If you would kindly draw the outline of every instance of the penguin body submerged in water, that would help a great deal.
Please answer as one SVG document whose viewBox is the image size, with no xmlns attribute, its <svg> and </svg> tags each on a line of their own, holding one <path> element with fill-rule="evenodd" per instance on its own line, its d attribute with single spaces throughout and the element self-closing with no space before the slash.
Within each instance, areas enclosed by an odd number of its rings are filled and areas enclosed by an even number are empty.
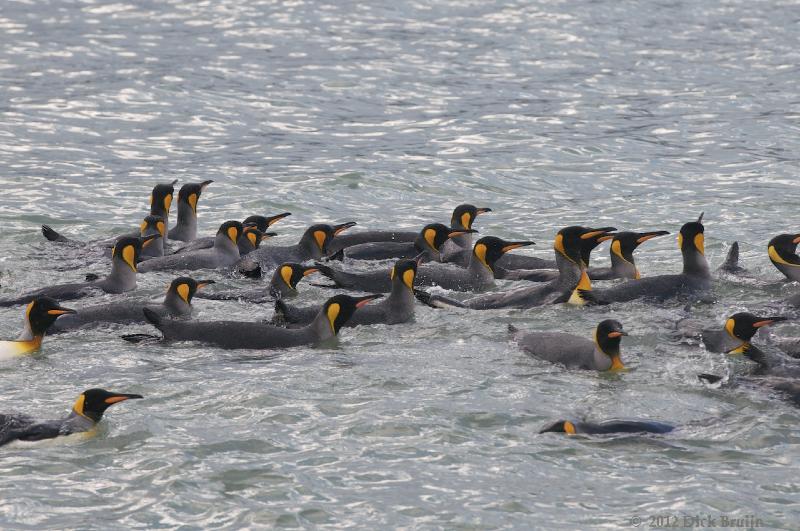
<svg viewBox="0 0 800 531">
<path fill-rule="evenodd" d="M 55 420 L 37 421 L 27 415 L 13 414 L 0 414 L 0 446 L 16 441 L 31 442 L 91 431 L 101 419 L 106 409 L 112 405 L 130 399 L 142 399 L 142 395 L 110 392 L 102 389 L 90 389 L 83 392 L 76 401 L 70 413 L 65 417 Z"/>
<path fill-rule="evenodd" d="M 306 229 L 298 244 L 290 246 L 264 246 L 250 253 L 247 257 L 247 262 L 243 261 L 239 264 L 239 268 L 245 266 L 249 268 L 251 260 L 257 262 L 262 268 L 271 270 L 281 263 L 290 262 L 302 263 L 309 260 L 318 260 L 328 255 L 330 242 L 335 240 L 338 235 L 349 228 L 355 226 L 356 222 L 349 222 L 338 225 L 315 224 Z"/>
<path fill-rule="evenodd" d="M 675 430 L 675 426 L 663 422 L 646 420 L 610 420 L 596 423 L 594 422 L 560 420 L 543 429 L 538 433 L 562 433 L 570 435 L 582 434 L 591 435 L 636 434 L 650 433 L 655 434 L 663 434 L 671 432 Z"/>
<path fill-rule="evenodd" d="M 214 283 L 213 279 L 196 281 L 189 277 L 178 277 L 172 281 L 162 303 L 158 304 L 133 301 L 123 301 L 81 308 L 73 315 L 64 316 L 51 327 L 51 333 L 58 333 L 108 323 L 126 324 L 141 323 L 146 323 L 143 312 L 145 307 L 163 317 L 186 318 L 191 316 L 193 308 L 191 302 L 197 290 Z"/>
<path fill-rule="evenodd" d="M 237 221 L 225 221 L 218 230 L 213 248 L 178 254 L 169 255 L 157 258 L 153 258 L 142 263 L 138 269 L 142 272 L 173 270 L 217 269 L 232 266 L 240 259 L 238 241 L 243 232 L 243 225 Z"/>
<path fill-rule="evenodd" d="M 450 239 L 464 234 L 478 232 L 471 229 L 467 230 L 454 230 L 440 223 L 433 223 L 425 226 L 413 242 L 396 242 L 368 243 L 351 246 L 340 251 L 342 258 L 361 260 L 420 259 L 424 262 L 442 262 L 441 250 L 444 244 Z"/>
<path fill-rule="evenodd" d="M 297 296 L 297 284 L 304 278 L 319 271 L 317 267 L 303 265 L 295 263 L 285 263 L 276 268 L 270 283 L 266 288 L 243 290 L 222 290 L 196 296 L 199 298 L 215 300 L 238 300 L 259 303 Z M 318 308 L 314 308 L 314 316 L 318 312 Z"/>
<path fill-rule="evenodd" d="M 509 331 L 514 334 L 514 339 L 523 350 L 532 356 L 553 363 L 561 364 L 568 368 L 602 371 L 625 369 L 621 359 L 620 348 L 621 336 L 629 335 L 623 330 L 622 324 L 615 320 L 609 319 L 599 323 L 594 334 L 594 340 L 590 340 L 569 334 L 557 332 L 544 332 L 524 333 L 509 324 Z"/>
<path fill-rule="evenodd" d="M 22 332 L 15 340 L 7 341 L 0 341 L 0 360 L 27 354 L 37 351 L 41 346 L 45 334 L 59 317 L 77 313 L 73 309 L 61 307 L 56 301 L 48 297 L 36 297 L 28 304 L 25 315 L 25 324 Z"/>
<path fill-rule="evenodd" d="M 203 322 L 166 320 L 145 308 L 144 313 L 148 321 L 161 331 L 166 341 L 194 341 L 226 349 L 266 349 L 285 348 L 303 345 L 316 344 L 336 337 L 340 329 L 352 316 L 357 310 L 382 295 L 371 295 L 360 297 L 352 297 L 345 295 L 337 295 L 328 300 L 319 311 L 313 322 L 302 328 L 289 329 L 263 323 L 230 321 L 209 321 Z"/>
<path fill-rule="evenodd" d="M 69 300 L 76 299 L 102 292 L 116 294 L 134 290 L 136 286 L 137 263 L 139 259 L 142 247 L 147 245 L 153 240 L 154 236 L 149 236 L 145 238 L 131 237 L 120 237 L 112 251 L 112 266 L 110 274 L 102 279 L 86 282 L 63 284 L 46 287 L 14 298 L 0 300 L 0 307 L 4 307 L 23 304 L 38 296 L 46 296 L 61 300 Z"/>
<path fill-rule="evenodd" d="M 286 212 L 277 215 L 268 217 L 257 215 L 250 216 L 242 222 L 243 227 L 254 227 L 265 234 L 271 235 L 275 233 L 268 232 L 268 228 L 282 219 L 292 214 Z M 173 254 L 179 254 L 213 248 L 216 237 L 211 237 L 197 237 L 186 245 L 176 250 Z"/>
<path fill-rule="evenodd" d="M 391 268 L 389 276 L 392 286 L 389 296 L 378 303 L 369 305 L 357 311 L 347 322 L 344 326 L 351 327 L 361 325 L 384 324 L 397 324 L 409 322 L 414 316 L 415 297 L 413 292 L 418 263 L 414 260 L 401 259 Z M 319 311 L 316 307 L 296 307 L 285 303 L 282 299 L 278 299 L 276 303 L 275 314 L 272 321 L 276 324 L 298 324 L 303 325 L 312 322 Z"/>
<path fill-rule="evenodd" d="M 488 236 L 480 239 L 475 244 L 470 262 L 466 269 L 446 264 L 432 263 L 421 265 L 417 270 L 417 286 L 436 286 L 455 291 L 482 291 L 494 286 L 494 265 L 501 256 L 514 249 L 534 244 L 530 241 L 510 242 L 494 237 Z M 316 264 L 321 273 L 335 282 L 337 286 L 355 290 L 379 293 L 386 293 L 392 291 L 393 281 L 386 275 L 385 270 L 377 270 L 361 273 L 337 270 L 321 264 Z"/>
</svg>

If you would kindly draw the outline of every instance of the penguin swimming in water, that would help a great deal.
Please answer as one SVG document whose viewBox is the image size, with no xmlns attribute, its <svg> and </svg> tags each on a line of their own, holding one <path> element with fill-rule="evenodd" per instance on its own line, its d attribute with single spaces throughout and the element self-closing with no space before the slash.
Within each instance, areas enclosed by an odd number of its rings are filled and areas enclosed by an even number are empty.
<svg viewBox="0 0 800 531">
<path fill-rule="evenodd" d="M 473 246 L 472 231 L 472 227 L 478 216 L 487 213 L 492 212 L 492 209 L 487 207 L 478 208 L 470 204 L 461 204 L 456 207 L 451 215 L 450 228 L 454 231 L 464 231 L 464 234 L 454 238 L 444 244 L 441 253 L 441 261 L 444 262 L 452 263 L 466 267 L 470 259 Z"/>
<path fill-rule="evenodd" d="M 240 266 L 246 265 L 249 269 L 249 259 L 257 262 L 262 268 L 271 269 L 284 262 L 296 262 L 300 263 L 310 260 L 317 260 L 329 255 L 329 244 L 344 231 L 357 224 L 354 222 L 348 222 L 339 225 L 315 224 L 306 229 L 298 244 L 291 246 L 268 246 L 262 247 L 250 253 L 247 257 L 248 263 L 241 262 Z"/>
<path fill-rule="evenodd" d="M 467 269 L 445 264 L 431 263 L 419 266 L 417 273 L 417 286 L 439 286 L 445 289 L 457 291 L 481 291 L 493 287 L 495 278 L 493 267 L 500 257 L 514 249 L 535 244 L 529 241 L 511 242 L 489 236 L 482 238 L 475 243 L 471 259 Z M 378 293 L 386 293 L 393 290 L 393 282 L 382 269 L 361 273 L 353 273 L 337 270 L 317 263 L 320 272 L 335 282 L 337 286 L 355 290 Z"/>
<path fill-rule="evenodd" d="M 171 240 L 175 240 L 185 242 L 189 242 L 197 239 L 197 205 L 201 195 L 205 188 L 215 181 L 207 180 L 200 183 L 187 183 L 182 186 L 178 194 L 177 221 L 174 227 L 170 228 L 167 236 Z"/>
<path fill-rule="evenodd" d="M 194 341 L 226 349 L 265 349 L 284 348 L 302 345 L 315 344 L 335 338 L 341 328 L 353 315 L 357 310 L 373 300 L 382 297 L 378 294 L 359 297 L 337 295 L 329 299 L 322 307 L 313 321 L 303 328 L 289 329 L 263 323 L 228 321 L 178 321 L 163 319 L 155 313 L 146 308 L 143 311 L 148 321 L 161 331 L 166 341 Z"/>
<path fill-rule="evenodd" d="M 800 257 L 796 253 L 797 246 L 800 241 L 800 234 L 780 234 L 769 241 L 768 246 L 768 256 L 773 265 L 791 281 L 800 281 Z"/>
<path fill-rule="evenodd" d="M 165 184 L 157 184 L 153 189 L 150 196 L 150 215 L 161 217 L 165 224 L 165 228 L 168 224 L 170 207 L 174 191 L 174 184 L 178 181 L 176 180 L 171 183 Z M 43 235 L 47 240 L 62 243 L 67 243 L 79 246 L 93 245 L 110 246 L 118 239 L 116 238 L 90 242 L 84 242 L 68 238 L 62 235 L 53 229 L 48 225 L 42 225 L 41 230 Z M 134 232 L 123 236 L 135 237 L 138 233 Z"/>
<path fill-rule="evenodd" d="M 698 331 L 695 320 L 678 321 L 677 328 L 683 337 L 701 339 L 706 349 L 710 352 L 719 353 L 728 352 L 741 346 L 745 341 L 749 342 L 756 333 L 762 328 L 778 322 L 785 321 L 785 317 L 776 316 L 766 317 L 760 317 L 748 312 L 740 312 L 729 317 L 722 328 L 704 328 Z"/>
<path fill-rule="evenodd" d="M 237 300 L 258 303 L 297 296 L 297 285 L 304 278 L 319 271 L 316 267 L 302 265 L 295 263 L 283 263 L 276 269 L 267 288 L 233 291 L 219 291 L 198 295 L 198 298 L 217 300 Z M 319 309 L 315 308 L 315 315 Z"/>
<path fill-rule="evenodd" d="M 225 221 L 218 230 L 213 248 L 154 258 L 141 263 L 138 270 L 142 273 L 156 271 L 179 270 L 217 269 L 232 266 L 240 259 L 238 241 L 243 232 L 243 225 L 237 221 Z"/>
<path fill-rule="evenodd" d="M 178 277 L 172 281 L 161 304 L 154 304 L 150 302 L 128 301 L 121 301 L 82 308 L 75 314 L 62 317 L 51 327 L 50 333 L 58 333 L 108 323 L 126 324 L 141 323 L 146 323 L 143 312 L 145 307 L 156 313 L 163 318 L 189 318 L 193 311 L 192 300 L 198 290 L 210 284 L 214 284 L 214 280 L 201 280 L 197 281 L 189 277 Z"/>
<path fill-rule="evenodd" d="M 60 306 L 54 299 L 47 297 L 36 297 L 28 304 L 25 315 L 25 324 L 22 332 L 15 341 L 0 341 L 0 360 L 28 354 L 39 350 L 46 332 L 60 316 L 68 314 L 76 314 L 75 310 Z"/>
<path fill-rule="evenodd" d="M 481 310 L 505 308 L 517 308 L 521 309 L 566 302 L 581 305 L 586 302 L 576 295 L 576 289 L 592 289 L 586 270 L 585 260 L 592 246 L 603 239 L 611 237 L 610 233 L 616 229 L 612 227 L 592 228 L 571 225 L 560 230 L 554 239 L 554 251 L 559 274 L 557 278 L 546 284 L 481 295 L 462 302 L 454 299 L 417 290 L 418 299 L 430 306 L 438 308 L 448 306 Z M 586 245 L 585 241 L 590 241 L 592 245 Z"/>
<path fill-rule="evenodd" d="M 442 262 L 441 248 L 449 239 L 477 231 L 470 229 L 452 229 L 440 223 L 433 223 L 424 226 L 414 242 L 396 242 L 368 243 L 351 246 L 339 251 L 335 257 L 362 260 L 417 259 L 426 262 Z"/>
<path fill-rule="evenodd" d="M 268 217 L 257 215 L 250 216 L 242 222 L 243 227 L 253 226 L 264 234 L 273 235 L 274 233 L 268 232 L 268 228 L 273 224 L 286 217 L 292 215 L 286 212 L 277 215 Z M 193 251 L 212 248 L 216 237 L 200 237 L 196 238 L 186 245 L 176 250 L 173 254 L 180 254 Z"/>
<path fill-rule="evenodd" d="M 711 277 L 708 264 L 705 257 L 704 244 L 704 228 L 701 214 L 697 221 L 684 224 L 681 228 L 678 239 L 678 244 L 683 256 L 683 270 L 681 274 L 659 275 L 635 280 L 631 280 L 607 289 L 590 292 L 584 289 L 579 291 L 581 296 L 587 295 L 587 300 L 603 303 L 625 302 L 642 298 L 649 299 L 664 300 L 675 297 L 689 295 L 695 296 L 711 289 Z"/>
<path fill-rule="evenodd" d="M 0 307 L 5 307 L 24 304 L 36 297 L 46 296 L 61 300 L 72 300 L 103 292 L 107 293 L 116 294 L 134 290 L 136 286 L 137 263 L 139 260 L 142 247 L 149 244 L 156 236 L 149 236 L 144 238 L 124 236 L 118 239 L 112 251 L 112 265 L 110 274 L 102 279 L 85 282 L 64 284 L 45 287 L 14 298 L 0 300 Z"/>
<path fill-rule="evenodd" d="M 265 233 L 261 231 L 254 226 L 250 225 L 243 226 L 243 231 L 237 242 L 240 256 L 244 256 L 259 248 L 262 242 L 278 234 L 274 232 L 269 232 Z"/>
<path fill-rule="evenodd" d="M 4 445 L 16 440 L 28 442 L 54 438 L 92 430 L 101 419 L 107 408 L 114 404 L 130 399 L 142 399 L 142 395 L 111 392 L 101 389 L 90 389 L 83 392 L 76 401 L 69 415 L 61 419 L 44 421 L 36 421 L 29 416 L 16 414 L 0 414 L 0 446 Z"/>
<path fill-rule="evenodd" d="M 149 215 L 144 218 L 140 228 L 140 237 L 155 236 L 148 246 L 142 249 L 141 254 L 141 259 L 144 260 L 151 258 L 163 256 L 165 254 L 164 243 L 164 237 L 166 234 L 166 224 L 161 216 Z"/>
<path fill-rule="evenodd" d="M 726 354 L 740 355 L 757 364 L 751 374 L 761 376 L 765 375 L 796 378 L 800 378 L 800 364 L 796 359 L 786 356 L 764 351 L 751 343 L 752 338 L 760 328 L 785 319 L 780 317 L 772 317 L 765 319 L 746 313 L 734 314 L 726 323 L 726 331 L 734 338 L 740 341 L 739 345 L 727 350 Z"/>
<path fill-rule="evenodd" d="M 610 420 L 597 423 L 581 421 L 560 420 L 540 430 L 539 434 L 550 433 L 564 433 L 570 435 L 580 434 L 595 435 L 622 434 L 650 433 L 659 434 L 669 433 L 675 429 L 675 426 L 663 422 L 644 420 Z"/>
<path fill-rule="evenodd" d="M 642 243 L 656 237 L 669 234 L 667 231 L 638 232 L 621 232 L 614 234 L 610 248 L 610 255 L 612 266 L 608 268 L 589 268 L 588 272 L 590 280 L 625 279 L 639 280 L 641 276 L 634 260 L 633 253 Z"/>
<path fill-rule="evenodd" d="M 402 259 L 397 261 L 390 271 L 389 276 L 392 283 L 392 289 L 388 297 L 378 303 L 370 305 L 359 310 L 348 320 L 345 326 L 350 327 L 361 325 L 384 324 L 399 324 L 411 321 L 414 316 L 415 297 L 413 292 L 417 268 L 417 260 Z M 281 299 L 276 299 L 274 324 L 307 324 L 313 321 L 319 310 L 313 307 L 296 307 L 288 305 Z"/>
<path fill-rule="evenodd" d="M 524 333 L 509 324 L 509 331 L 514 334 L 514 339 L 523 350 L 534 357 L 570 368 L 601 371 L 620 370 L 625 368 L 621 358 L 620 349 L 621 337 L 629 335 L 624 331 L 621 322 L 611 319 L 607 319 L 599 323 L 596 328 L 593 341 L 569 334 L 557 332 L 544 332 Z"/>
</svg>

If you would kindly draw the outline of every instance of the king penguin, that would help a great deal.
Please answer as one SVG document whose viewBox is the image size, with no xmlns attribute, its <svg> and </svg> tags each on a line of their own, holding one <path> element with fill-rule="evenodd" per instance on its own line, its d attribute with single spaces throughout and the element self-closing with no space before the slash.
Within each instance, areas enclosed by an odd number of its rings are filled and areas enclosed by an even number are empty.
<svg viewBox="0 0 800 531">
<path fill-rule="evenodd" d="M 138 269 L 142 272 L 173 270 L 182 270 L 215 269 L 228 267 L 233 265 L 240 259 L 238 241 L 243 232 L 243 225 L 237 221 L 225 221 L 218 229 L 213 248 L 178 254 L 169 255 L 157 258 L 153 258 L 142 263 Z"/>
<path fill-rule="evenodd" d="M 170 229 L 168 233 L 168 239 L 185 242 L 189 242 L 197 239 L 197 206 L 201 195 L 205 188 L 213 182 L 213 180 L 207 180 L 200 183 L 187 183 L 182 186 L 178 195 L 177 220 L 175 226 Z"/>
<path fill-rule="evenodd" d="M 593 435 L 628 434 L 646 433 L 661 434 L 669 433 L 675 430 L 675 426 L 663 422 L 646 420 L 610 420 L 597 423 L 593 422 L 579 421 L 560 420 L 540 430 L 539 434 L 550 433 L 562 433 L 570 435 L 582 434 Z"/>
<path fill-rule="evenodd" d="M 76 314 L 75 310 L 63 307 L 50 297 L 36 297 L 28 304 L 25 314 L 25 321 L 23 330 L 16 340 L 8 341 L 0 341 L 0 360 L 27 354 L 37 351 L 41 346 L 45 334 L 58 318 L 67 314 Z"/>
</svg>

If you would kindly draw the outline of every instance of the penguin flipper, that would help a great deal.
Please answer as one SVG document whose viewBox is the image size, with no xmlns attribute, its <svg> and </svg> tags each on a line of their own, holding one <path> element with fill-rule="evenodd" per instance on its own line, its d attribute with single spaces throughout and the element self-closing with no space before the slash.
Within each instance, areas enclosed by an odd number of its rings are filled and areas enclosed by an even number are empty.
<svg viewBox="0 0 800 531">
<path fill-rule="evenodd" d="M 49 241 L 57 242 L 62 243 L 80 243 L 65 237 L 56 231 L 48 225 L 44 224 L 41 227 L 41 231 L 44 237 Z"/>
<path fill-rule="evenodd" d="M 326 262 L 333 261 L 343 261 L 344 259 L 344 248 L 342 248 L 335 253 L 329 256 L 324 259 Z"/>
<path fill-rule="evenodd" d="M 328 278 L 334 282 L 334 287 L 344 287 L 336 277 L 336 271 L 332 268 L 316 261 L 314 267 L 318 269 L 319 273 Z"/>
<path fill-rule="evenodd" d="M 722 376 L 715 375 L 707 373 L 702 373 L 697 375 L 699 380 L 702 382 L 710 384 L 714 384 L 718 383 L 723 380 Z"/>
<path fill-rule="evenodd" d="M 141 333 L 135 334 L 130 334 L 119 336 L 124 340 L 134 344 L 143 343 L 148 343 L 158 341 L 162 338 L 154 335 Z"/>
<path fill-rule="evenodd" d="M 739 266 L 739 246 L 738 241 L 732 242 L 732 244 L 723 263 L 718 269 L 725 272 L 734 273 L 744 272 L 746 270 Z"/>
<path fill-rule="evenodd" d="M 433 295 L 425 291 L 417 289 L 414 289 L 414 295 L 420 302 L 430 307 L 438 309 L 449 307 L 467 308 L 467 306 L 459 301 L 438 295 Z"/>
<path fill-rule="evenodd" d="M 606 305 L 611 304 L 607 301 L 603 300 L 599 298 L 590 290 L 577 289 L 575 292 L 586 304 L 593 305 Z"/>
<path fill-rule="evenodd" d="M 274 310 L 274 314 L 270 323 L 277 326 L 285 326 L 288 324 L 286 319 L 287 309 L 286 303 L 279 298 L 275 300 Z"/>
</svg>

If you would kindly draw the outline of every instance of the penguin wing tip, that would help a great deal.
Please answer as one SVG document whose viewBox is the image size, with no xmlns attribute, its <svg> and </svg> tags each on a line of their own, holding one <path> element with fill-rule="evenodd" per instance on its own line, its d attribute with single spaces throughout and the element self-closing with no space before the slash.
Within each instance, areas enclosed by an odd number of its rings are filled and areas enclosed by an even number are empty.
<svg viewBox="0 0 800 531">
<path fill-rule="evenodd" d="M 156 312 L 149 308 L 143 308 L 143 313 L 147 321 L 152 324 L 158 328 L 162 324 L 162 319 L 160 315 Z"/>
</svg>

